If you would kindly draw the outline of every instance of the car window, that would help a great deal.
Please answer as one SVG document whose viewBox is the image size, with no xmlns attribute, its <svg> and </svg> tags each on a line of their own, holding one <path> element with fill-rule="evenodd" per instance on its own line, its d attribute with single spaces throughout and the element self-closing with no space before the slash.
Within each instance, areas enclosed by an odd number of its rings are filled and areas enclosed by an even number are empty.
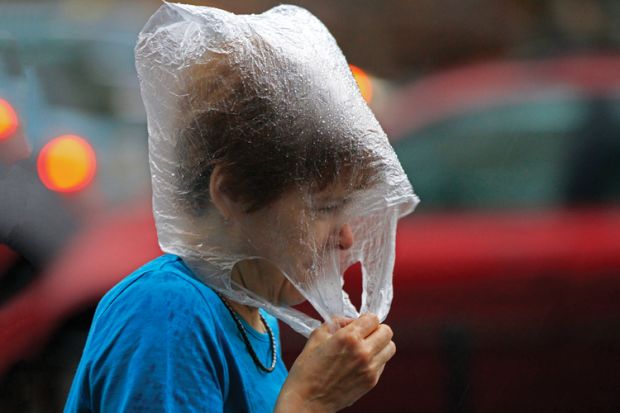
<svg viewBox="0 0 620 413">
<path fill-rule="evenodd" d="M 27 94 L 26 77 L 21 58 L 18 51 L 18 44 L 16 40 L 7 35 L 0 32 L 0 98 L 7 100 L 12 106 L 18 109 L 23 107 Z"/>
<path fill-rule="evenodd" d="M 594 132 L 587 127 L 592 116 L 591 102 L 579 99 L 564 99 L 520 103 L 470 112 L 441 121 L 397 140 L 395 149 L 422 202 L 419 211 L 448 210 L 468 210 L 549 208 L 572 203 L 580 190 L 569 190 L 580 173 L 573 168 L 581 168 L 579 143 Z M 598 201 L 620 198 L 614 187 L 617 180 L 610 179 L 606 188 L 593 186 L 598 193 Z M 618 174 L 620 163 L 614 162 L 605 174 Z M 616 134 L 614 140 L 619 141 L 620 137 Z"/>
<path fill-rule="evenodd" d="M 576 133 L 577 139 L 573 148 L 568 172 L 569 176 L 566 198 L 570 204 L 603 204 L 620 203 L 620 100 L 603 97 L 599 97 L 588 101 L 588 116 Z"/>
<path fill-rule="evenodd" d="M 135 70 L 133 66 L 133 45 L 128 42 L 121 42 L 69 39 L 43 39 L 37 44 L 31 45 L 30 54 L 35 53 L 31 60 L 37 71 L 46 100 L 51 105 L 60 106 L 107 116 L 117 115 L 117 98 L 122 90 L 124 98 L 130 90 L 139 98 Z"/>
</svg>

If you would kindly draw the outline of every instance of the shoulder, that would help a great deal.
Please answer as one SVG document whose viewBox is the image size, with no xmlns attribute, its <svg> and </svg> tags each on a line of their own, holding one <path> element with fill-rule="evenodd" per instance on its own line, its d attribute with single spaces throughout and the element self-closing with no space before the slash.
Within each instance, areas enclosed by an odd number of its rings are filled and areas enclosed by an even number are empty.
<svg viewBox="0 0 620 413">
<path fill-rule="evenodd" d="M 180 403 L 188 404 L 196 411 L 205 411 L 210 406 L 219 406 L 228 387 L 228 363 L 222 351 L 220 325 L 217 314 L 217 297 L 208 287 L 197 280 L 177 256 L 164 255 L 139 268 L 107 293 L 101 301 L 96 312 L 78 370 L 80 383 L 86 383 L 84 393 L 89 394 L 95 405 L 100 406 L 102 411 L 139 411 L 146 406 L 165 405 L 181 409 Z"/>
<path fill-rule="evenodd" d="M 179 257 L 169 254 L 165 254 L 146 264 L 135 271 L 110 290 L 101 300 L 97 312 L 100 316 L 121 302 L 130 300 L 143 304 L 169 302 L 179 301 L 179 303 L 199 301 L 208 302 L 214 298 L 211 290 L 195 278 Z"/>
<path fill-rule="evenodd" d="M 106 294 L 99 304 L 93 320 L 84 352 L 84 357 L 106 367 L 101 372 L 132 362 L 137 371 L 153 360 L 168 360 L 171 365 L 194 365 L 201 364 L 203 368 L 219 372 L 216 376 L 225 371 L 225 364 L 222 352 L 222 327 L 218 299 L 211 289 L 193 277 L 192 273 L 177 256 L 164 255 L 138 269 Z"/>
<path fill-rule="evenodd" d="M 195 278 L 179 257 L 166 254 L 146 264 L 131 274 L 109 291 L 100 302 L 93 321 L 93 329 L 104 331 L 106 326 L 127 326 L 146 330 L 151 329 L 158 330 L 168 325 L 174 326 L 175 330 L 195 323 L 207 330 L 213 329 L 218 298 L 211 289 Z"/>
</svg>

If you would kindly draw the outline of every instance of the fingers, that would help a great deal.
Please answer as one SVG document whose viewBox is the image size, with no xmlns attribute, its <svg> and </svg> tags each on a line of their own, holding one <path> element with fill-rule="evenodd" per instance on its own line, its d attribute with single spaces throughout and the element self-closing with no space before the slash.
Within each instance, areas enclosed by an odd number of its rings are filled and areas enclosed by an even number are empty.
<svg viewBox="0 0 620 413">
<path fill-rule="evenodd" d="M 373 332 L 366 338 L 366 342 L 370 347 L 373 352 L 379 351 L 379 350 L 384 348 L 391 340 L 393 336 L 392 329 L 388 325 L 382 324 Z"/>
<path fill-rule="evenodd" d="M 330 322 L 326 322 L 314 330 L 311 334 L 309 338 L 312 341 L 317 342 L 321 342 L 327 339 L 332 336 L 335 332 L 344 327 L 348 325 L 354 321 L 353 319 L 342 317 L 334 317 Z"/>
<path fill-rule="evenodd" d="M 377 316 L 373 314 L 364 314 L 357 319 L 353 321 L 339 331 L 345 334 L 353 334 L 362 339 L 367 337 L 377 329 L 379 325 L 379 320 Z"/>
<path fill-rule="evenodd" d="M 395 355 L 396 351 L 396 347 L 394 342 L 390 341 L 386 346 L 381 349 L 374 359 L 374 363 L 379 366 L 383 366 Z"/>
<path fill-rule="evenodd" d="M 339 317 L 334 317 L 333 316 L 332 321 L 338 328 L 342 328 L 348 325 L 354 321 L 355 320 L 351 318 Z"/>
<path fill-rule="evenodd" d="M 375 360 L 378 360 L 383 363 L 387 362 L 395 353 L 395 345 L 391 341 L 393 333 L 390 327 L 384 324 L 380 324 L 378 318 L 373 314 L 365 314 L 356 320 L 339 317 L 332 319 L 332 323 L 325 323 L 314 331 L 311 335 L 309 341 L 318 344 L 328 339 L 334 335 L 342 342 L 346 345 L 352 348 L 358 346 Z M 337 332 L 333 332 L 333 327 L 340 328 Z"/>
<path fill-rule="evenodd" d="M 328 331 L 332 334 L 336 333 L 338 330 L 348 325 L 354 321 L 353 319 L 341 317 L 336 317 L 332 318 L 331 323 L 325 323 L 330 325 Z"/>
<path fill-rule="evenodd" d="M 324 323 L 314 330 L 312 332 L 309 337 L 308 343 L 313 342 L 322 342 L 331 337 L 332 333 L 329 323 Z"/>
</svg>

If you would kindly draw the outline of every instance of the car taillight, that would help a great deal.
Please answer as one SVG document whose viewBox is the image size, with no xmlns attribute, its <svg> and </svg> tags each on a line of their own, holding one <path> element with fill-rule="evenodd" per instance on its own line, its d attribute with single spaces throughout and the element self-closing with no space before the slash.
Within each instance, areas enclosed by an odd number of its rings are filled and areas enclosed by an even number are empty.
<svg viewBox="0 0 620 413">
<path fill-rule="evenodd" d="M 354 77 L 357 83 L 363 97 L 367 103 L 371 103 L 373 92 L 373 88 L 372 83 L 370 78 L 366 72 L 360 68 L 354 65 L 350 64 L 349 66 Z"/>
<path fill-rule="evenodd" d="M 19 125 L 19 121 L 16 112 L 12 106 L 5 100 L 0 98 L 0 141 L 10 138 L 14 134 L 17 129 Z"/>
<path fill-rule="evenodd" d="M 91 182 L 94 177 L 96 169 L 96 158 L 94 150 L 86 140 L 76 135 L 62 135 L 53 139 L 44 146 L 40 152 L 38 157 L 37 164 L 38 173 L 41 180 L 46 187 L 57 192 L 75 192 L 84 188 Z"/>
</svg>

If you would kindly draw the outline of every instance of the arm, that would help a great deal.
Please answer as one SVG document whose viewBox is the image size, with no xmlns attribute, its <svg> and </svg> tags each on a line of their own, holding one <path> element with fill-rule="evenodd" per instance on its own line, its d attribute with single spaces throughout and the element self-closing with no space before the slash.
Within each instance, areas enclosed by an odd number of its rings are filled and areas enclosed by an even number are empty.
<svg viewBox="0 0 620 413">
<path fill-rule="evenodd" d="M 346 326 L 331 334 L 327 323 L 314 331 L 304 349 L 293 365 L 280 393 L 275 411 L 276 413 L 293 412 L 324 413 L 337 411 L 354 403 L 377 384 L 387 362 L 395 353 L 395 344 L 391 339 L 393 334 L 389 326 L 380 324 L 376 316 L 367 314 L 354 321 L 346 321 Z"/>
</svg>

